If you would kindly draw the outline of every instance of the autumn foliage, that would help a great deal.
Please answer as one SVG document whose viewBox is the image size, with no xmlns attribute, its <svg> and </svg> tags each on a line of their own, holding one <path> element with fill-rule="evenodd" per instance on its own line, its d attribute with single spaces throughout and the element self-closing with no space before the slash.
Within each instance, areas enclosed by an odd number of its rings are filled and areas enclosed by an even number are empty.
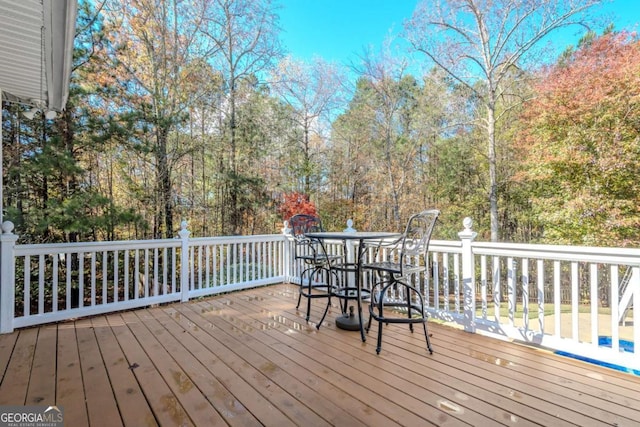
<svg viewBox="0 0 640 427">
<path fill-rule="evenodd" d="M 315 205 L 309 200 L 309 196 L 298 192 L 292 192 L 283 196 L 283 200 L 278 209 L 281 216 L 284 220 L 288 220 L 292 216 L 296 214 L 306 214 L 317 215 L 317 210 Z"/>
<path fill-rule="evenodd" d="M 520 177 L 531 185 L 532 203 L 537 212 L 547 240 L 557 243 L 624 246 L 639 243 L 637 230 L 640 225 L 640 164 L 638 160 L 640 153 L 640 44 L 632 35 L 611 33 L 588 41 L 564 62 L 546 70 L 535 90 L 537 97 L 526 108 L 520 142 L 524 167 Z"/>
</svg>

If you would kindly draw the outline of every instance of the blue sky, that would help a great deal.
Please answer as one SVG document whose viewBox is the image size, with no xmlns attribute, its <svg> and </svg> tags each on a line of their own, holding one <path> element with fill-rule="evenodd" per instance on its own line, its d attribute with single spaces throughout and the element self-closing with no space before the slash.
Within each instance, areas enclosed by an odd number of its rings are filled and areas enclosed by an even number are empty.
<svg viewBox="0 0 640 427">
<path fill-rule="evenodd" d="M 308 60 L 315 55 L 322 57 L 326 60 L 344 63 L 357 62 L 357 55 L 362 55 L 364 46 L 372 46 L 375 50 L 379 49 L 388 34 L 401 32 L 404 20 L 410 17 L 419 0 L 278 0 L 282 7 L 279 12 L 283 43 L 290 54 L 299 59 Z M 616 29 L 638 30 L 640 19 L 640 0 L 606 0 L 603 4 L 593 9 L 594 13 L 611 15 Z M 565 46 L 576 43 L 577 36 L 568 35 Z"/>
<path fill-rule="evenodd" d="M 282 7 L 279 14 L 283 42 L 288 52 L 299 59 L 308 60 L 315 55 L 320 56 L 329 61 L 345 62 L 363 52 L 363 47 L 369 45 L 379 47 L 391 31 L 396 33 L 402 30 L 403 21 L 411 16 L 418 0 L 279 0 Z"/>
</svg>

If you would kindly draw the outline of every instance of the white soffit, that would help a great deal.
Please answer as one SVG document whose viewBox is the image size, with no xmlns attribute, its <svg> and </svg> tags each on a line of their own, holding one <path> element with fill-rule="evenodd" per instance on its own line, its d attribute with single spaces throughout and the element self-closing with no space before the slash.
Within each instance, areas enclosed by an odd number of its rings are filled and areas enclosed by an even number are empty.
<svg viewBox="0 0 640 427">
<path fill-rule="evenodd" d="M 0 89 L 5 100 L 40 106 L 47 109 L 61 111 L 64 107 L 68 98 L 69 82 L 72 65 L 73 43 L 77 10 L 77 0 L 0 0 Z"/>
</svg>

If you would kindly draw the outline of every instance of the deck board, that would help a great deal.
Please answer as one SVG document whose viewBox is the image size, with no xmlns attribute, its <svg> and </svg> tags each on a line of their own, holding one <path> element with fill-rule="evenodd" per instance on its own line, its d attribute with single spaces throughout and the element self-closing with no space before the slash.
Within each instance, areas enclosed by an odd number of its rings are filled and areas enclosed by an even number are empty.
<svg viewBox="0 0 640 427">
<path fill-rule="evenodd" d="M 308 407 L 297 402 L 294 395 L 300 393 L 299 386 L 292 378 L 287 378 L 280 383 L 274 381 L 264 372 L 270 372 L 274 368 L 262 355 L 263 349 L 256 351 L 247 346 L 246 342 L 249 338 L 243 336 L 243 321 L 238 318 L 232 318 L 230 328 L 223 327 L 218 322 L 213 324 L 216 331 L 215 338 L 219 343 L 217 353 L 223 362 L 237 373 L 268 400 L 270 404 L 282 411 L 295 425 L 328 425 L 318 414 Z M 205 321 L 205 318 L 197 319 L 198 315 L 188 317 L 191 322 L 199 323 Z M 225 317 L 225 313 L 220 313 L 220 318 Z"/>
<path fill-rule="evenodd" d="M 544 351 L 538 350 L 536 354 L 530 350 L 507 355 L 497 343 L 489 343 L 483 346 L 475 345 L 469 348 L 473 352 L 482 352 L 488 361 L 496 361 L 487 365 L 485 369 L 489 371 L 489 377 L 495 380 L 502 370 L 506 378 L 497 380 L 511 389 L 544 398 L 542 405 L 554 404 L 566 408 L 561 415 L 574 422 L 580 418 L 577 413 L 589 418 L 583 418 L 582 423 L 589 423 L 591 417 L 605 422 L 615 422 L 619 425 L 625 425 L 638 415 L 637 409 L 640 405 L 640 401 L 633 400 L 632 395 L 636 395 L 637 391 L 621 393 L 613 393 L 602 390 L 610 387 L 601 381 L 597 382 L 584 374 L 578 375 L 566 370 L 567 361 L 559 361 L 557 357 L 549 358 Z M 476 370 L 468 370 L 470 374 L 481 375 Z M 458 348 L 453 348 L 451 353 L 460 354 Z M 516 349 L 518 345 L 512 345 L 509 349 Z M 597 390 L 597 394 L 591 394 Z"/>
<path fill-rule="evenodd" d="M 79 425 L 89 425 L 87 407 L 85 401 L 84 387 L 83 383 L 75 324 L 71 323 L 65 323 L 58 326 L 57 359 L 57 370 L 52 375 L 56 381 L 56 396 L 55 403 L 64 409 L 64 414 L 67 419 L 72 419 Z M 4 385 L 2 383 L 0 390 Z"/>
<path fill-rule="evenodd" d="M 89 425 L 119 426 L 123 425 L 113 390 L 112 383 L 101 355 L 99 344 L 93 328 L 91 319 L 83 319 L 76 322 L 76 330 L 80 360 L 85 399 L 89 416 Z"/>
<path fill-rule="evenodd" d="M 131 330 L 148 356 L 155 369 L 159 372 L 163 380 L 177 401 L 188 414 L 192 422 L 197 426 L 206 425 L 222 425 L 222 418 L 207 401 L 205 396 L 195 387 L 193 382 L 182 367 L 175 360 L 165 346 L 171 339 L 163 328 L 157 328 L 155 323 L 144 316 L 140 316 L 144 311 L 139 312 L 130 312 L 123 314 L 124 321 L 130 325 Z"/>
<path fill-rule="evenodd" d="M 278 341 L 270 339 L 251 326 L 244 328 L 237 328 L 237 320 L 248 314 L 230 312 L 230 315 L 217 315 L 207 316 L 207 313 L 200 315 L 210 319 L 215 327 L 231 335 L 237 335 L 246 347 L 237 354 L 276 384 L 280 384 L 287 393 L 297 400 L 292 404 L 298 408 L 306 406 L 315 413 L 324 418 L 327 425 L 342 422 L 346 425 L 372 425 L 360 421 L 349 412 L 339 406 L 339 398 L 345 399 L 351 396 L 337 394 L 336 389 L 327 381 L 310 374 L 307 367 L 289 351 L 287 356 L 283 356 L 277 349 Z M 195 312 L 187 313 L 188 307 L 180 307 L 182 313 L 194 320 L 199 315 Z M 229 340 L 224 340 L 225 347 L 235 345 Z M 314 419 L 311 425 L 318 425 L 322 422 L 318 419 Z M 230 321 L 224 319 L 235 319 Z M 241 331 L 246 328 L 246 332 Z"/>
<path fill-rule="evenodd" d="M 57 338 L 57 328 L 51 326 L 40 328 L 33 356 L 33 361 L 26 398 L 26 405 L 40 405 L 44 402 L 50 402 L 55 400 L 55 376 L 50 374 L 56 370 L 56 358 L 50 356 L 56 354 Z"/>
<path fill-rule="evenodd" d="M 128 369 L 132 371 L 145 396 L 147 405 L 153 414 L 157 424 L 169 426 L 173 425 L 188 426 L 193 424 L 184 408 L 180 404 L 177 397 L 172 393 L 169 387 L 164 381 L 162 376 L 145 351 L 130 328 L 130 324 L 134 323 L 134 319 L 127 321 L 122 314 L 113 314 L 107 319 L 127 360 Z"/>
<path fill-rule="evenodd" d="M 7 372 L 6 367 L 7 367 L 15 346 L 18 334 L 0 334 L 0 365 L 3 369 L 0 373 L 0 380 L 1 382 Z"/>
<path fill-rule="evenodd" d="M 25 405 L 31 371 L 39 329 L 34 328 L 22 331 L 18 334 L 11 358 L 8 361 L 5 371 L 5 375 L 0 386 L 0 405 Z"/>
<path fill-rule="evenodd" d="M 502 398 L 498 387 L 490 380 L 481 382 L 479 387 L 474 390 L 474 385 L 466 381 L 464 372 L 467 361 L 457 364 L 445 354 L 437 351 L 432 355 L 428 354 L 422 332 L 416 332 L 412 337 L 406 326 L 392 325 L 385 333 L 383 340 L 383 350 L 379 356 L 375 354 L 375 335 L 377 331 L 374 326 L 370 332 L 371 336 L 364 345 L 358 340 L 354 341 L 350 332 L 339 331 L 342 340 L 338 351 L 345 352 L 349 348 L 354 351 L 353 357 L 348 360 L 349 367 L 347 373 L 357 370 L 368 373 L 379 369 L 380 358 L 389 362 L 376 376 L 386 381 L 392 381 L 396 378 L 404 379 L 401 383 L 395 382 L 395 390 L 411 390 L 410 395 L 422 397 L 423 401 L 440 411 L 448 411 L 460 419 L 473 425 L 489 425 L 514 419 L 511 414 L 520 412 L 517 423 L 526 426 L 529 422 L 524 415 L 529 415 L 533 422 L 558 425 L 563 425 L 561 421 L 554 417 L 549 417 L 534 408 L 520 405 L 517 399 Z M 332 345 L 328 340 L 320 345 L 315 338 L 309 344 L 318 349 Z M 412 382 L 423 388 L 423 392 L 410 387 Z M 481 413 L 482 419 L 477 414 L 473 416 L 474 408 Z M 439 413 L 438 425 L 445 421 Z M 491 405 L 487 405 L 484 396 L 489 398 Z M 289 316 L 296 317 L 295 313 L 288 313 Z M 359 351 L 366 346 L 364 354 Z M 487 396 L 487 388 L 492 392 Z M 337 341 L 331 340 L 335 346 Z M 426 415 L 427 420 L 433 418 Z M 507 390 L 508 397 L 512 397 Z"/>
<path fill-rule="evenodd" d="M 270 334 L 279 336 L 285 351 L 292 346 L 301 352 L 301 358 L 314 362 L 315 374 L 321 374 L 318 369 L 332 370 L 340 386 L 347 380 L 352 383 L 352 388 L 348 391 L 366 401 L 375 397 L 376 402 L 384 402 L 384 406 L 379 403 L 375 405 L 379 411 L 386 410 L 385 415 L 393 420 L 400 420 L 411 425 L 424 425 L 429 422 L 435 422 L 439 425 L 456 425 L 462 421 L 474 425 L 492 425 L 484 415 L 469 411 L 455 415 L 448 414 L 435 407 L 438 403 L 436 395 L 427 388 L 422 388 L 400 377 L 379 369 L 379 358 L 374 354 L 362 354 L 356 351 L 350 351 L 349 347 L 340 343 L 325 341 L 322 328 L 318 333 L 312 326 L 306 334 L 292 335 L 276 329 L 267 330 Z M 395 394 L 401 389 L 407 396 L 400 402 L 384 401 L 385 397 Z M 354 344 L 362 349 L 357 333 L 345 332 L 349 341 L 356 339 Z M 245 309 L 249 312 L 259 311 L 259 306 Z M 263 301 L 268 307 L 273 303 L 269 300 Z M 432 408 L 424 404 L 433 403 Z M 370 351 L 372 346 L 368 345 Z"/>
<path fill-rule="evenodd" d="M 266 418 L 276 420 L 284 426 L 293 425 L 287 417 L 267 400 L 239 374 L 228 366 L 218 354 L 223 346 L 200 328 L 194 328 L 193 323 L 176 310 L 156 310 L 151 313 L 162 324 L 184 344 L 193 359 L 197 361 L 190 364 L 202 365 L 191 368 L 198 370 L 199 374 L 205 383 L 202 387 L 203 392 L 207 393 L 213 405 L 226 415 L 232 425 L 259 425 L 259 418 Z M 245 396 L 242 401 L 234 396 Z M 190 373 L 191 377 L 196 376 Z"/>
<path fill-rule="evenodd" d="M 452 328 L 446 328 L 441 330 L 456 341 L 442 339 L 437 353 L 446 355 L 447 360 L 458 361 L 452 365 L 451 376 L 458 375 L 462 372 L 476 381 L 483 378 L 487 381 L 483 387 L 491 390 L 491 382 L 496 382 L 502 387 L 494 389 L 491 399 L 491 404 L 503 388 L 503 396 L 512 400 L 524 400 L 535 409 L 535 418 L 539 423 L 546 409 L 557 405 L 564 409 L 558 414 L 550 412 L 554 425 L 560 425 L 560 419 L 587 426 L 595 420 L 621 425 L 637 424 L 639 403 L 637 399 L 638 389 L 632 391 L 628 389 L 628 374 L 610 370 L 604 370 L 610 376 L 605 383 L 599 373 L 602 369 L 593 369 L 585 374 L 583 362 L 554 355 L 549 352 L 515 344 L 505 346 L 503 342 L 496 340 L 489 340 L 478 335 L 471 335 Z M 391 336 L 385 335 L 385 340 L 394 343 L 388 352 L 399 353 L 401 348 L 407 348 L 406 337 L 411 335 L 407 329 L 396 326 Z M 609 382 L 610 378 L 614 384 L 617 378 L 624 378 L 627 386 L 620 388 Z M 567 374 L 567 367 L 576 366 L 581 370 L 579 374 Z M 414 360 L 426 367 L 429 359 L 419 358 Z M 617 390 L 621 394 L 610 394 L 603 390 Z M 505 348 L 509 349 L 513 354 L 505 354 Z M 478 359 L 486 363 L 478 365 Z M 440 357 L 434 354 L 436 361 Z M 414 371 L 421 371 L 417 366 Z M 383 344 L 383 350 L 388 347 Z"/>
<path fill-rule="evenodd" d="M 511 401 L 493 396 L 496 410 L 488 414 L 486 404 L 474 395 L 474 384 L 457 380 L 446 372 L 442 373 L 432 366 L 420 366 L 413 361 L 416 353 L 407 353 L 399 357 L 382 352 L 380 356 L 375 354 L 375 341 L 374 334 L 364 345 L 358 340 L 354 341 L 352 333 L 339 331 L 341 339 L 336 340 L 321 333 L 307 339 L 308 344 L 317 351 L 330 347 L 335 347 L 338 356 L 346 366 L 345 376 L 355 372 L 365 375 L 375 374 L 377 379 L 395 388 L 391 393 L 401 390 L 413 396 L 420 396 L 423 402 L 430 402 L 431 406 L 439 411 L 443 408 L 455 412 L 454 407 L 463 407 L 467 409 L 459 415 L 463 421 L 476 425 L 492 425 L 510 418 L 510 413 L 502 409 Z M 414 342 L 414 349 L 420 357 L 433 358 L 427 354 L 423 333 L 416 333 L 417 342 Z M 475 387 L 476 394 L 481 395 L 486 391 L 479 387 Z M 381 366 L 380 359 L 391 361 L 388 365 Z M 438 423 L 441 424 L 446 420 L 439 414 Z M 454 376 L 459 368 L 449 369 Z M 526 421 L 520 419 L 520 425 L 527 425 Z M 391 333 L 397 332 L 395 326 L 390 329 Z M 383 350 L 387 350 L 388 344 L 383 343 Z M 365 354 L 360 353 L 363 347 L 367 348 Z M 288 313 L 288 317 L 295 318 L 295 314 Z M 370 333 L 376 334 L 375 326 Z M 418 376 L 415 372 L 422 372 Z M 382 397 L 387 393 L 381 393 Z"/>
<path fill-rule="evenodd" d="M 434 355 L 428 354 L 421 329 L 412 334 L 403 324 L 385 327 L 381 355 L 375 353 L 377 326 L 375 322 L 364 344 L 357 333 L 336 329 L 334 319 L 339 309 L 333 306 L 319 331 L 312 322 L 322 316 L 322 300 L 313 300 L 310 324 L 304 321 L 304 312 L 296 310 L 297 288 L 287 284 L 260 288 L 177 304 L 173 304 L 24 329 L 0 337 L 0 405 L 42 404 L 63 406 L 66 425 L 125 426 L 225 425 L 234 426 L 370 426 L 547 425 L 559 426 L 640 425 L 640 377 L 568 358 L 529 346 L 496 340 L 430 322 Z"/>
<path fill-rule="evenodd" d="M 162 359 L 158 367 L 162 370 L 162 364 L 166 365 L 165 369 L 171 373 L 170 381 L 174 381 L 178 387 L 178 391 L 184 395 L 183 405 L 188 412 L 199 411 L 199 419 L 192 418 L 196 425 L 220 425 L 224 424 L 221 413 L 225 414 L 238 425 L 258 425 L 257 420 L 240 405 L 235 405 L 235 399 L 216 379 L 210 380 L 210 374 L 203 363 L 207 363 L 207 357 L 201 362 L 190 353 L 190 349 L 182 344 L 183 337 L 187 335 L 187 331 L 183 330 L 181 335 L 174 335 L 155 317 L 148 312 L 141 311 L 136 313 L 142 322 L 165 349 L 167 353 L 162 353 Z M 154 362 L 158 357 L 158 353 L 152 356 Z"/>
<path fill-rule="evenodd" d="M 98 342 L 103 361 L 112 385 L 113 391 L 124 425 L 150 426 L 155 424 L 155 419 L 151 410 L 146 403 L 145 397 L 137 381 L 115 336 L 113 331 L 103 316 L 92 319 L 92 326 Z"/>
</svg>

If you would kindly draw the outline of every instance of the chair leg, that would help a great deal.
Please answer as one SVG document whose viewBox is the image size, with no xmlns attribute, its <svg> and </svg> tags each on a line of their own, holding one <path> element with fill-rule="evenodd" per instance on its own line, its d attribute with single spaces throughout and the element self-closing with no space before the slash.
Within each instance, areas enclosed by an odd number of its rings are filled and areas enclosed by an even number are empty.
<svg viewBox="0 0 640 427">
<path fill-rule="evenodd" d="M 376 352 L 379 356 L 381 350 L 382 342 L 383 321 L 384 315 L 384 299 L 388 289 L 395 284 L 392 279 L 387 285 L 381 285 L 380 289 L 380 293 L 378 295 L 377 310 L 380 317 L 378 321 L 378 331 Z M 386 323 L 388 326 L 388 322 L 383 322 Z"/>
<path fill-rule="evenodd" d="M 329 299 L 324 311 L 323 315 L 319 321 L 316 325 L 316 329 L 320 330 L 319 329 L 327 314 L 330 306 L 331 304 Z"/>
<path fill-rule="evenodd" d="M 377 343 L 376 352 L 379 356 L 381 350 L 382 340 L 382 336 L 383 322 L 378 322 L 378 330 Z"/>
<path fill-rule="evenodd" d="M 411 319 L 412 315 L 411 295 L 411 291 L 407 285 L 404 285 L 405 290 L 406 294 L 406 298 L 407 310 L 408 318 Z M 411 333 L 413 333 L 414 332 L 413 323 L 409 323 L 409 328 Z"/>
<path fill-rule="evenodd" d="M 300 277 L 300 282 L 298 301 L 295 309 L 299 309 L 300 304 L 302 296 L 304 292 L 305 284 L 305 276 L 309 275 L 309 271 L 310 270 L 306 269 L 301 272 Z M 310 277 L 309 280 L 309 285 L 310 285 L 312 277 Z M 308 313 L 307 316 L 308 318 Z"/>
<path fill-rule="evenodd" d="M 431 345 L 430 340 L 427 329 L 426 322 L 423 323 L 424 330 L 427 346 L 427 348 L 430 354 L 433 354 L 433 351 Z"/>
<path fill-rule="evenodd" d="M 419 293 L 417 293 L 418 298 L 419 302 L 419 307 L 421 311 L 422 321 L 425 336 L 427 347 L 428 350 L 430 354 L 433 354 L 433 350 L 431 346 L 430 340 L 427 327 L 427 322 L 428 316 L 426 312 L 425 314 L 425 305 L 423 296 Z"/>
<path fill-rule="evenodd" d="M 331 305 L 331 296 L 333 292 L 333 288 L 330 282 L 332 273 L 337 282 L 338 277 L 336 273 L 332 271 L 328 271 L 326 272 L 327 276 L 327 295 L 328 293 L 327 302 L 323 315 L 319 322 L 316 325 L 316 329 L 320 330 L 319 329 L 325 318 Z"/>
<path fill-rule="evenodd" d="M 376 288 L 375 286 L 370 289 L 369 315 L 369 319 L 365 330 L 368 333 L 370 329 L 374 315 L 374 311 L 375 311 L 374 305 L 376 304 Z"/>
<path fill-rule="evenodd" d="M 313 286 L 313 282 L 315 275 L 315 271 L 311 271 L 309 274 L 307 289 L 307 294 L 306 298 L 307 298 L 306 318 L 305 318 L 307 322 L 308 322 L 310 318 L 311 304 L 311 298 Z"/>
<path fill-rule="evenodd" d="M 363 323 L 362 304 L 361 292 L 358 288 L 357 295 L 357 299 L 358 319 L 360 330 L 361 338 L 362 342 L 366 342 L 366 337 Z"/>
<path fill-rule="evenodd" d="M 310 276 L 308 288 L 308 292 L 309 296 L 307 298 L 306 322 L 307 321 L 309 321 L 310 316 L 311 304 L 312 282 L 313 276 L 313 272 Z"/>
</svg>

